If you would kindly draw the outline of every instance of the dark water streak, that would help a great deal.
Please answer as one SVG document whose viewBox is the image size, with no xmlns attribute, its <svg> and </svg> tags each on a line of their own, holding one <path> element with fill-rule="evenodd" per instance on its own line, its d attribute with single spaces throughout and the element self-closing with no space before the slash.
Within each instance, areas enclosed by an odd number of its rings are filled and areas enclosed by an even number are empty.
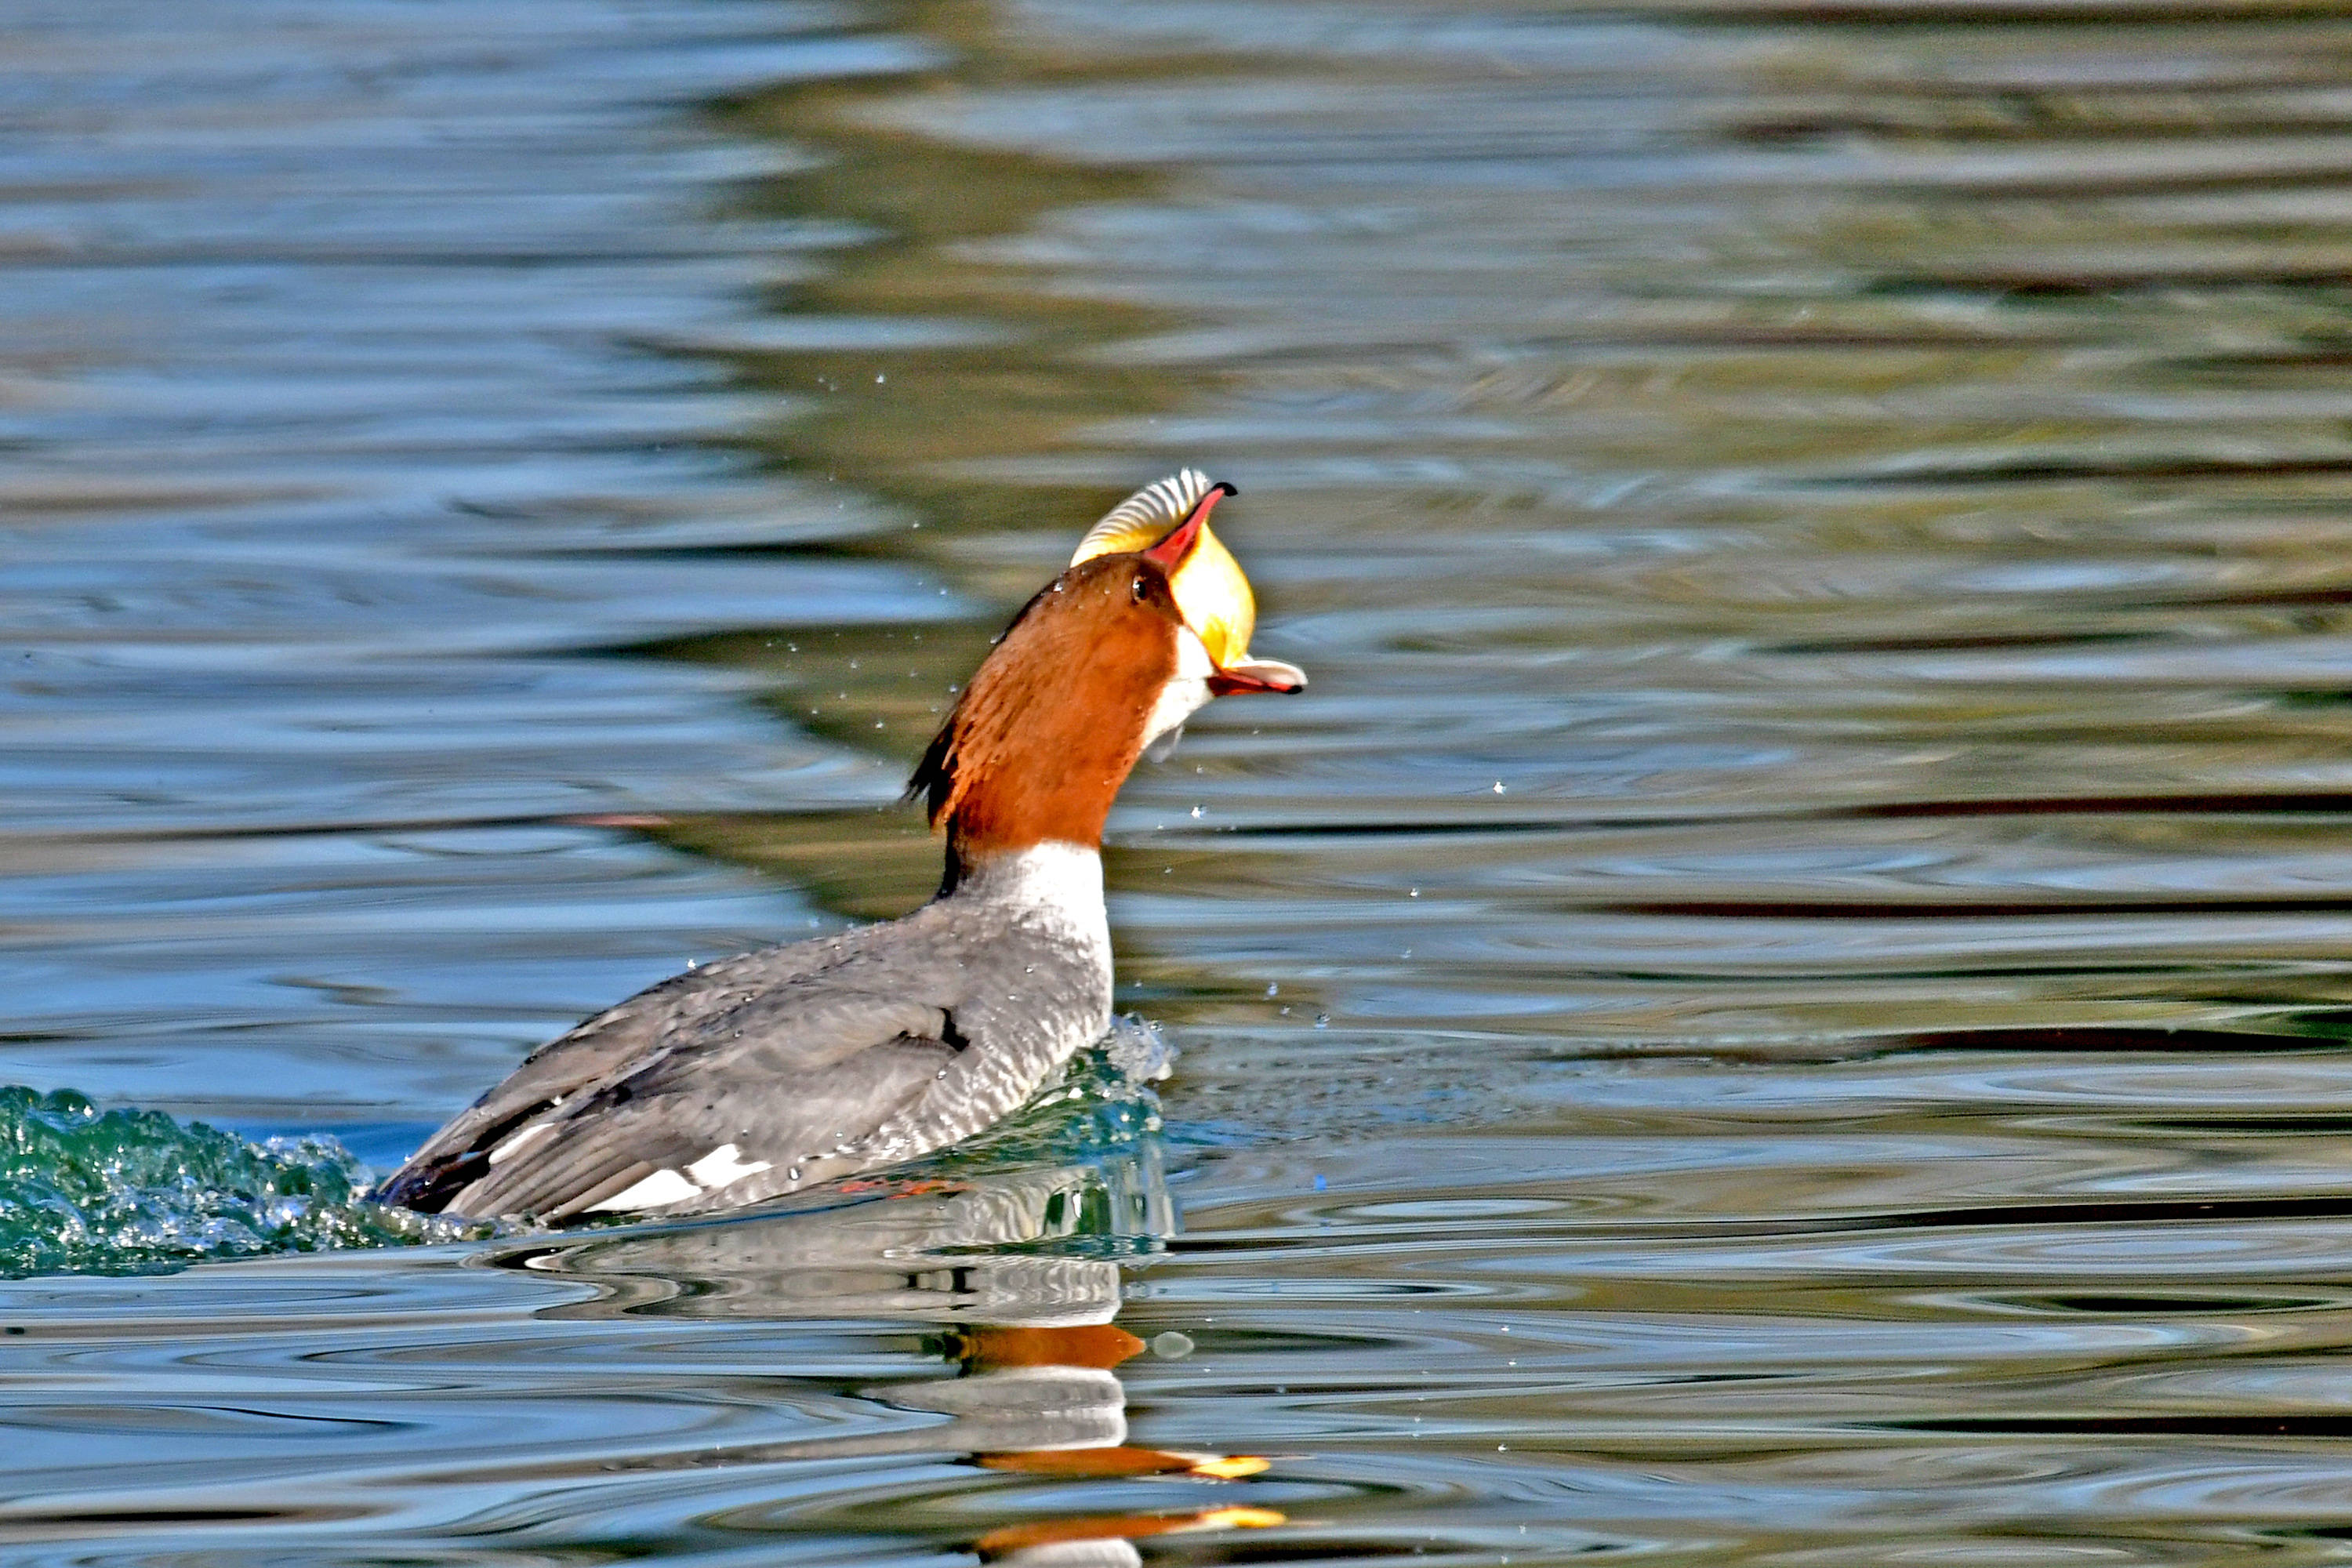
<svg viewBox="0 0 2352 1568">
<path fill-rule="evenodd" d="M 386 1161 L 554 1027 L 692 956 L 906 907 L 933 879 L 936 849 L 887 802 L 949 688 L 1102 503 L 1183 461 L 1239 481 L 1229 532 L 1266 601 L 1260 646 L 1317 678 L 1294 703 L 1221 707 L 1121 805 L 1109 855 L 1123 997 L 1184 1047 L 1161 1130 L 1104 1084 L 905 1188 L 751 1222 L 250 1260 L 151 1279 L 58 1275 L 0 1287 L 9 1445 L 0 1538 L 25 1563 L 1509 1559 L 1640 1552 L 1665 1563 L 2337 1562 L 2352 1502 L 2340 1365 L 2347 1336 L 2352 716 L 2347 349 L 2352 349 L 2352 18 L 2282 5 L 1105 5 L 1084 0 L 864 7 L 667 0 L 140 6 L 77 1 L 11 11 L 0 83 L 0 1078 L 274 1133 L 327 1131 Z"/>
</svg>

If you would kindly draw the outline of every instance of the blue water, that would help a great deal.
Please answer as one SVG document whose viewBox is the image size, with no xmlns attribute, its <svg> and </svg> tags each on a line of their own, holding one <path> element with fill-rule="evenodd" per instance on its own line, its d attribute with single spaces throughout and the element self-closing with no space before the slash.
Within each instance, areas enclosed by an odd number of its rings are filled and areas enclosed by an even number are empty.
<svg viewBox="0 0 2352 1568">
<path fill-rule="evenodd" d="M 28 1563 L 1545 1561 L 1609 1552 L 1679 1564 L 2330 1563 L 2343 1559 L 2352 911 L 2348 341 L 2352 25 L 2323 8 L 1309 5 L 404 0 L 20 0 L 0 21 L 0 985 L 2 1555 Z M 951 688 L 1105 505 L 1184 463 L 1239 483 L 1218 523 L 1261 589 L 1260 651 L 1311 671 L 1301 698 L 1219 703 L 1122 797 L 1107 853 L 1123 1009 L 1147 1021 L 992 1140 L 782 1213 L 555 1235 L 459 1233 L 365 1205 L 364 1184 L 553 1032 L 689 962 L 904 910 L 936 884 L 939 849 L 895 797 Z"/>
</svg>

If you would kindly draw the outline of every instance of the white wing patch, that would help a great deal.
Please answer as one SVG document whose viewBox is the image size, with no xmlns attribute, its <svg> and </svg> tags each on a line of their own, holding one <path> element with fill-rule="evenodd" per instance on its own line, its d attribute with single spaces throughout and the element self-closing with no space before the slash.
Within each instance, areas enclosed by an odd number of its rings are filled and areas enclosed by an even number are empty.
<svg viewBox="0 0 2352 1568">
<path fill-rule="evenodd" d="M 551 1121 L 529 1125 L 510 1135 L 493 1148 L 488 1157 L 488 1165 L 494 1167 L 520 1153 L 541 1137 L 553 1131 L 557 1124 Z"/>
<path fill-rule="evenodd" d="M 1188 468 L 1142 488 L 1108 512 L 1087 531 L 1071 560 L 1074 564 L 1095 555 L 1145 548 L 1184 520 L 1214 483 L 1201 470 Z"/>
<path fill-rule="evenodd" d="M 700 1195 L 701 1189 L 676 1170 L 665 1169 L 653 1173 L 615 1195 L 592 1206 L 589 1212 L 628 1212 L 662 1206 Z"/>
<path fill-rule="evenodd" d="M 686 1174 L 705 1192 L 727 1186 L 744 1178 L 772 1169 L 772 1163 L 765 1160 L 748 1163 L 740 1162 L 738 1144 L 730 1142 L 716 1149 L 687 1167 Z"/>
<path fill-rule="evenodd" d="M 707 1153 L 680 1171 L 672 1168 L 656 1171 L 616 1194 L 592 1206 L 588 1212 L 630 1212 L 660 1207 L 695 1198 L 772 1168 L 772 1161 L 743 1162 L 739 1146 L 731 1142 Z"/>
</svg>

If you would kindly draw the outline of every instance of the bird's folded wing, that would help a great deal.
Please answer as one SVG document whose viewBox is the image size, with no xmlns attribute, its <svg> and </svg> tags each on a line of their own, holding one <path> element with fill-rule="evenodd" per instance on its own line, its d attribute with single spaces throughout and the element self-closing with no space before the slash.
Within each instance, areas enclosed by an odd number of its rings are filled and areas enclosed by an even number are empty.
<svg viewBox="0 0 2352 1568">
<path fill-rule="evenodd" d="M 851 1111 L 887 1099 L 891 1111 L 904 1102 L 897 1091 L 918 1066 L 932 1078 L 961 1042 L 947 1009 L 913 997 L 852 990 L 819 975 L 761 990 L 711 974 L 712 984 L 665 984 L 588 1021 L 548 1046 L 425 1145 L 380 1191 L 381 1200 L 416 1208 L 486 1215 L 576 1212 L 601 1199 L 574 1204 L 637 1163 L 651 1173 L 677 1159 L 692 1163 L 751 1132 L 762 1146 L 832 1130 L 797 1125 L 803 1119 L 840 1123 Z"/>
<path fill-rule="evenodd" d="M 857 1142 L 878 1122 L 908 1106 L 937 1080 L 955 1048 L 935 1038 L 899 1036 L 854 1053 L 810 1085 L 772 1084 L 764 1094 L 740 1089 L 714 1103 L 683 1082 L 621 1100 L 600 1093 L 591 1114 L 557 1114 L 514 1135 L 520 1147 L 452 1196 L 452 1211 L 477 1215 L 531 1215 L 553 1222 L 596 1211 L 677 1213 L 759 1200 L 867 1165 Z"/>
</svg>

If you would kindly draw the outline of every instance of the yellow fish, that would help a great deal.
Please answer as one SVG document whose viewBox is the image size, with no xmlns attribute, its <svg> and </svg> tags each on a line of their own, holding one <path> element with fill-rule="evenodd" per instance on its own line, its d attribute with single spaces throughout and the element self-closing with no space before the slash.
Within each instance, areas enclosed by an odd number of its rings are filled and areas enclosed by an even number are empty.
<svg viewBox="0 0 2352 1568">
<path fill-rule="evenodd" d="M 1238 562 L 1208 527 L 1208 513 L 1223 496 L 1236 493 L 1233 485 L 1213 481 L 1199 470 L 1188 468 L 1141 489 L 1112 509 L 1086 533 L 1072 558 L 1072 565 L 1103 553 L 1145 552 L 1168 570 L 1171 590 L 1187 625 L 1199 636 L 1217 670 L 1211 686 L 1221 692 L 1264 689 L 1291 692 L 1304 688 L 1307 678 L 1296 667 L 1277 660 L 1251 658 L 1247 650 L 1256 617 L 1254 593 Z"/>
</svg>

